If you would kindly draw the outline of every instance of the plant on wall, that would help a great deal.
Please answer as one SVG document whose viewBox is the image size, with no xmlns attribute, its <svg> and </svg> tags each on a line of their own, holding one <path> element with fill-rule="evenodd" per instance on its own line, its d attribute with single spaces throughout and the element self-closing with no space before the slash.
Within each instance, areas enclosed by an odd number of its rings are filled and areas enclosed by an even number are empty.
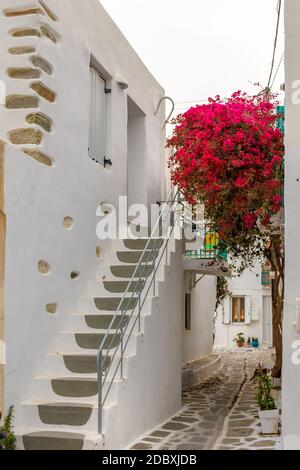
<svg viewBox="0 0 300 470">
<path fill-rule="evenodd" d="M 168 141 L 168 146 L 174 149 L 169 163 L 173 182 L 179 186 L 187 201 L 193 205 L 199 203 L 204 204 L 205 218 L 226 244 L 232 269 L 237 274 L 241 274 L 247 267 L 252 267 L 258 258 L 267 258 L 276 274 L 273 292 L 273 314 L 274 336 L 277 355 L 273 376 L 281 376 L 282 348 L 281 331 L 284 279 L 284 264 L 281 237 L 274 223 L 274 217 L 281 211 L 282 197 L 284 142 L 282 132 L 276 128 L 276 97 L 270 94 L 253 96 L 238 91 L 228 99 L 223 100 L 218 96 L 207 104 L 195 106 L 174 120 L 175 128 L 173 134 Z"/>
<path fill-rule="evenodd" d="M 13 428 L 14 414 L 14 408 L 12 405 L 9 409 L 7 414 L 5 418 L 4 417 L 4 422 L 2 426 L 0 426 L 0 448 L 4 449 L 5 450 L 15 450 L 16 448 L 16 438 L 14 434 Z"/>
<path fill-rule="evenodd" d="M 229 290 L 229 284 L 228 280 L 229 279 L 224 276 L 222 277 L 217 277 L 217 283 L 216 302 L 215 311 L 213 321 L 214 325 L 213 330 L 213 336 L 215 342 L 216 330 L 216 325 L 219 313 L 219 308 L 222 304 L 226 297 L 231 294 Z"/>
<path fill-rule="evenodd" d="M 260 408 L 260 410 L 264 411 L 275 410 L 277 407 L 274 399 L 272 395 L 272 387 L 273 389 L 272 381 L 269 375 L 269 371 L 261 366 L 256 369 L 253 379 L 254 383 L 256 383 L 258 387 L 258 391 L 256 397 L 257 402 Z"/>
</svg>

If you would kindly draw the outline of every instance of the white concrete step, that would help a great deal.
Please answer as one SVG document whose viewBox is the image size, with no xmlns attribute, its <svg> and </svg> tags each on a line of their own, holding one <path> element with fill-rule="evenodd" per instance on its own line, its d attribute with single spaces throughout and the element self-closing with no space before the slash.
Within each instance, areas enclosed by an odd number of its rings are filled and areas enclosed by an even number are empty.
<svg viewBox="0 0 300 470">
<path fill-rule="evenodd" d="M 93 373 L 93 377 L 89 377 L 75 376 L 71 377 L 63 376 L 55 376 L 51 377 L 45 376 L 36 377 L 33 382 L 33 400 L 41 401 L 60 402 L 58 403 L 67 402 L 77 403 L 79 401 L 94 400 L 97 404 L 98 394 L 97 376 Z M 116 403 L 117 397 L 117 385 L 120 380 L 116 379 L 112 384 L 110 392 L 107 401 L 107 406 Z M 110 382 L 105 382 L 103 389 L 104 396 L 110 386 Z"/>
<path fill-rule="evenodd" d="M 57 339 L 56 353 L 68 353 L 71 351 L 75 353 L 95 353 L 99 348 L 106 332 L 101 333 L 97 332 L 93 332 L 79 331 L 75 334 L 69 331 L 61 332 Z M 139 333 L 134 333 L 129 340 L 128 347 L 126 352 L 130 355 L 135 354 L 136 350 L 136 337 Z M 119 341 L 116 337 L 111 344 L 111 337 L 108 337 L 107 342 L 107 346 L 111 346 L 111 350 L 114 352 L 115 348 L 119 345 Z M 126 335 L 125 337 L 127 342 Z"/>
<path fill-rule="evenodd" d="M 77 376 L 87 377 L 97 373 L 97 354 L 67 353 L 65 354 L 48 354 L 46 358 L 44 370 L 45 375 L 50 376 L 72 377 Z M 120 353 L 117 353 L 115 357 L 109 354 L 103 358 L 103 367 L 106 371 L 108 366 L 110 369 L 108 377 L 111 378 L 120 360 Z M 123 360 L 124 375 L 127 376 L 128 362 L 132 356 L 131 356 L 126 353 Z"/>
<path fill-rule="evenodd" d="M 146 283 L 147 282 L 143 279 L 139 281 L 135 281 L 131 282 L 130 279 L 123 280 L 119 280 L 115 279 L 97 280 L 93 280 L 88 283 L 87 296 L 92 298 L 99 297 L 110 297 L 123 296 L 127 291 L 127 296 L 129 297 L 135 292 L 137 293 L 143 289 Z"/>
<path fill-rule="evenodd" d="M 88 314 L 86 315 L 81 313 L 73 314 L 69 315 L 68 326 L 68 331 L 75 333 L 79 331 L 90 332 L 94 332 L 98 330 L 107 330 L 110 326 L 112 324 L 114 330 L 121 328 L 122 325 L 127 326 L 129 322 L 133 322 L 138 316 L 134 314 L 132 315 L 130 311 L 124 318 L 122 315 L 118 315 L 116 319 L 113 321 L 114 317 L 114 313 L 110 312 L 111 313 L 100 314 L 102 315 L 94 314 Z M 144 320 L 144 316 L 142 314 L 141 319 L 141 330 L 143 331 Z M 135 331 L 138 332 L 138 328 L 135 328 Z"/>
<path fill-rule="evenodd" d="M 56 427 L 48 431 L 40 427 L 28 427 L 16 428 L 17 446 L 17 450 L 49 450 L 53 451 L 64 450 L 95 450 L 104 450 L 104 441 L 103 436 L 95 432 L 91 433 L 86 432 L 82 433 L 74 431 L 70 432 L 65 432 L 60 427 Z"/>
<path fill-rule="evenodd" d="M 100 314 L 107 311 L 113 314 L 119 307 L 129 310 L 133 310 L 136 306 L 138 302 L 138 298 L 136 295 L 132 294 L 124 299 L 122 294 L 116 294 L 113 296 L 94 297 L 82 296 L 79 300 L 78 311 L 82 313 L 96 313 Z"/>
<path fill-rule="evenodd" d="M 46 430 L 50 430 L 58 428 L 66 432 L 79 432 L 83 433 L 90 432 L 96 432 L 98 428 L 98 403 L 94 401 L 92 402 L 85 400 L 86 401 L 70 402 L 66 399 L 65 402 L 49 401 L 31 401 L 23 403 L 21 411 L 23 422 L 30 423 L 32 427 Z"/>
<path fill-rule="evenodd" d="M 157 247 L 154 243 L 153 249 L 146 250 L 129 250 L 125 248 L 119 248 L 118 250 L 107 253 L 105 260 L 106 264 L 114 266 L 117 265 L 136 265 L 141 262 L 149 265 L 151 264 L 158 258 L 160 250 L 160 243 L 157 243 Z"/>
</svg>

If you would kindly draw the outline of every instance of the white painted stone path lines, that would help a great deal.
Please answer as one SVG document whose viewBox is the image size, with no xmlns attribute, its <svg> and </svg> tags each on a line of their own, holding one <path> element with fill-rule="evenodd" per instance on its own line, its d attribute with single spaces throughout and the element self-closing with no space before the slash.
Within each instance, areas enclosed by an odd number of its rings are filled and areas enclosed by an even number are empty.
<svg viewBox="0 0 300 470">
<path fill-rule="evenodd" d="M 271 351 L 234 350 L 223 353 L 223 368 L 201 384 L 190 388 L 183 391 L 183 409 L 166 423 L 155 430 L 139 439 L 130 449 L 135 450 L 249 450 L 275 450 L 280 448 L 280 438 L 276 436 L 271 438 L 261 436 L 258 414 L 258 410 L 255 400 L 256 391 L 250 379 L 255 369 L 259 363 L 271 363 Z"/>
</svg>

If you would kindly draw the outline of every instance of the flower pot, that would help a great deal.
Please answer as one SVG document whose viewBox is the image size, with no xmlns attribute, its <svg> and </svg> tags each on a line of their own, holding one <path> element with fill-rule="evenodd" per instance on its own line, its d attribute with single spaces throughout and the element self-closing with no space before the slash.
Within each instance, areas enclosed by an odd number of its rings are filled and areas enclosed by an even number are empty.
<svg viewBox="0 0 300 470">
<path fill-rule="evenodd" d="M 280 378 L 274 378 L 272 379 L 273 385 L 273 387 L 281 387 L 281 385 L 282 379 Z"/>
<path fill-rule="evenodd" d="M 259 411 L 259 415 L 261 423 L 262 435 L 278 435 L 279 431 L 279 411 L 280 410 L 277 409 L 273 410 L 264 410 Z"/>
<path fill-rule="evenodd" d="M 244 345 L 245 343 L 237 341 L 236 343 L 239 348 L 244 347 Z"/>
</svg>

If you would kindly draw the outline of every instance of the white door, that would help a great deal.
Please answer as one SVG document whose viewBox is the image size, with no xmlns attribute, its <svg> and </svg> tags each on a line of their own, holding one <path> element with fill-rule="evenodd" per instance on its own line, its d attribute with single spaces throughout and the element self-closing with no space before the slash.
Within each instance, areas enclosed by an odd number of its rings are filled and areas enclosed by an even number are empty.
<svg viewBox="0 0 300 470">
<path fill-rule="evenodd" d="M 263 343 L 267 345 L 268 346 L 272 346 L 272 301 L 270 296 L 263 296 Z"/>
</svg>

